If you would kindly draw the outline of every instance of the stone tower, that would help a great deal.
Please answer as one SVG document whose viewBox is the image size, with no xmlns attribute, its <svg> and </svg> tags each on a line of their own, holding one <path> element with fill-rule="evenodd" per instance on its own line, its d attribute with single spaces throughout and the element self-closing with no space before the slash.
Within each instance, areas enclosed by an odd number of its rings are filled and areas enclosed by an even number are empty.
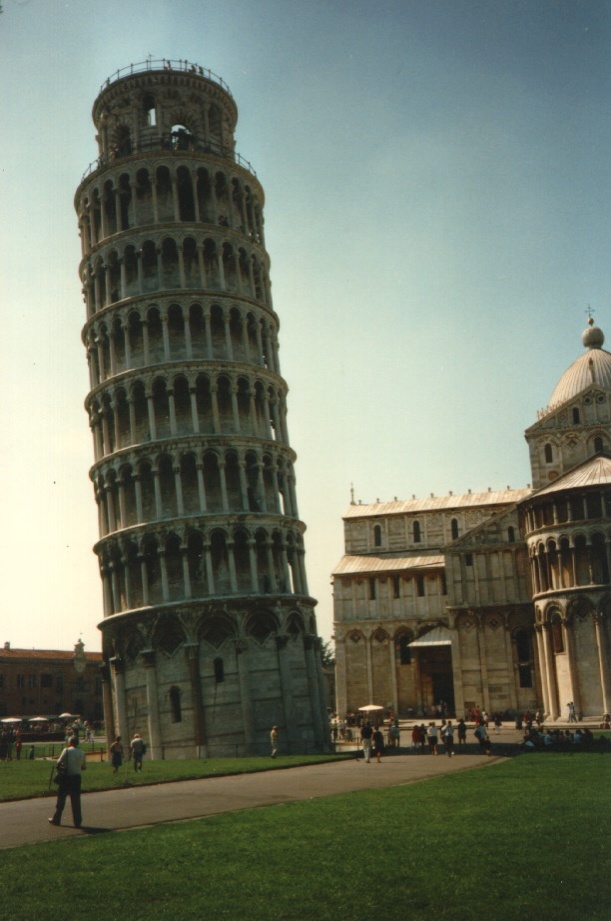
<svg viewBox="0 0 611 921">
<path fill-rule="evenodd" d="M 278 318 L 272 306 L 263 217 L 264 191 L 252 167 L 235 150 L 236 105 L 226 84 L 213 74 L 187 62 L 148 61 L 117 72 L 104 83 L 92 109 L 100 155 L 84 175 L 75 196 L 82 246 L 81 276 L 87 315 L 82 337 L 88 353 L 91 388 L 86 401 L 94 445 L 94 463 L 90 472 L 99 512 L 99 540 L 95 547 L 103 583 L 104 617 L 102 623 L 107 733 L 128 737 L 136 730 L 146 735 L 152 758 L 268 753 L 269 728 L 278 724 L 282 751 L 318 751 L 329 743 L 319 640 L 304 567 L 303 523 L 299 520 L 295 493 L 294 452 L 290 447 L 286 421 L 287 386 L 279 371 Z"/>
</svg>

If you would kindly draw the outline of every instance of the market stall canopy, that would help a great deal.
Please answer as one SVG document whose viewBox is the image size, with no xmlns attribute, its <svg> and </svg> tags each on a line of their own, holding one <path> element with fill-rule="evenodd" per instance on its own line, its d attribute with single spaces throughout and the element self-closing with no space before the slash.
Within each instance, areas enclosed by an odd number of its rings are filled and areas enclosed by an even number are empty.
<svg viewBox="0 0 611 921">
<path fill-rule="evenodd" d="M 358 708 L 359 711 L 368 712 L 379 711 L 383 709 L 383 706 L 373 704 L 369 704 Z"/>
<path fill-rule="evenodd" d="M 3 718 L 1 721 L 2 723 L 7 724 L 20 723 L 22 722 L 21 718 Z"/>
</svg>

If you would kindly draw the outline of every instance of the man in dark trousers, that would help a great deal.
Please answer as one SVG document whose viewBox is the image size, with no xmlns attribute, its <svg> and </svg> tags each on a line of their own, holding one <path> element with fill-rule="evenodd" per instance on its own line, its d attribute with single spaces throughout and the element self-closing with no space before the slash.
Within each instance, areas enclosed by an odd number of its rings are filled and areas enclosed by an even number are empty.
<svg viewBox="0 0 611 921">
<path fill-rule="evenodd" d="M 57 765 L 60 771 L 63 767 L 64 774 L 59 784 L 58 794 L 54 816 L 48 820 L 51 825 L 60 825 L 63 811 L 67 797 L 70 796 L 74 827 L 78 828 L 82 825 L 81 802 L 81 772 L 86 769 L 86 755 L 79 747 L 79 739 L 74 735 L 69 738 L 68 747 L 64 749 L 58 759 Z"/>
<path fill-rule="evenodd" d="M 365 760 L 368 764 L 371 762 L 372 740 L 373 730 L 369 722 L 365 722 L 361 729 L 361 736 L 362 746 Z"/>
</svg>

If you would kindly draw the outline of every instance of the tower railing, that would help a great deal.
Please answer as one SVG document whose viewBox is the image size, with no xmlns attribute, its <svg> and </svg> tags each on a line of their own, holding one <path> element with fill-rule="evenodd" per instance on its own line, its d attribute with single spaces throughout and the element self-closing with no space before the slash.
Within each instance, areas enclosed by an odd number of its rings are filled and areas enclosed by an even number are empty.
<svg viewBox="0 0 611 921">
<path fill-rule="evenodd" d="M 101 93 L 110 85 L 118 80 L 134 74 L 150 71 L 173 71 L 184 72 L 204 77 L 216 83 L 232 97 L 232 94 L 228 86 L 222 78 L 208 69 L 203 68 L 199 65 L 182 59 L 153 59 L 151 55 L 144 61 L 129 65 L 118 70 L 107 78 L 99 89 Z"/>
<path fill-rule="evenodd" d="M 120 160 L 124 160 L 139 155 L 143 152 L 157 152 L 161 154 L 168 152 L 186 153 L 191 152 L 206 153 L 230 160 L 245 169 L 256 177 L 256 172 L 251 163 L 234 150 L 211 141 L 199 141 L 196 136 L 180 131 L 162 135 L 158 138 L 142 140 L 139 144 L 133 146 L 129 143 L 115 148 L 109 153 L 101 156 L 91 163 L 82 175 L 81 182 L 98 169 Z"/>
</svg>

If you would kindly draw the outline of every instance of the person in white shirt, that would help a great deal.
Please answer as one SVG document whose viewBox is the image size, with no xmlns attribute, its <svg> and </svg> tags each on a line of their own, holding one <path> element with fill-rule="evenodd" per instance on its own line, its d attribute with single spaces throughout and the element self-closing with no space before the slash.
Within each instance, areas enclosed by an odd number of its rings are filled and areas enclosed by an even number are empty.
<svg viewBox="0 0 611 921">
<path fill-rule="evenodd" d="M 59 756 L 57 764 L 59 770 L 63 769 L 64 774 L 59 784 L 55 813 L 49 820 L 50 824 L 59 826 L 67 797 L 70 797 L 74 827 L 79 828 L 82 824 L 81 801 L 81 772 L 86 769 L 86 755 L 79 747 L 79 741 L 77 736 L 71 736 L 67 746 Z"/>
</svg>

